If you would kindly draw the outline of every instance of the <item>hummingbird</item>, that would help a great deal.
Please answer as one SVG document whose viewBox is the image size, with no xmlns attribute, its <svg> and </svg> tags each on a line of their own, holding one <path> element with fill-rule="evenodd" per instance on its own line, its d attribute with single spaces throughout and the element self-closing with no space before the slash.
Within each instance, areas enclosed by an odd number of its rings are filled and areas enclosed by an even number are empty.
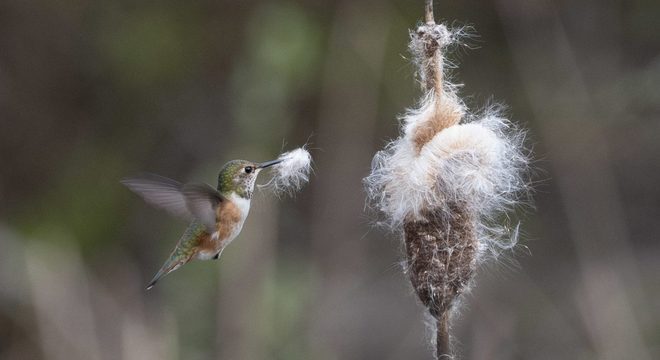
<svg viewBox="0 0 660 360">
<path fill-rule="evenodd" d="M 280 163 L 281 159 L 259 163 L 242 160 L 233 160 L 225 164 L 219 172 L 217 189 L 205 183 L 189 183 L 183 184 L 169 178 L 153 174 L 145 174 L 135 177 L 124 178 L 120 182 L 141 197 L 148 203 L 164 210 L 177 217 L 189 220 L 189 225 L 168 258 L 147 286 L 147 290 L 151 289 L 161 278 L 194 259 L 205 260 L 218 259 L 223 251 L 239 234 L 248 215 L 256 179 L 261 170 Z"/>
</svg>

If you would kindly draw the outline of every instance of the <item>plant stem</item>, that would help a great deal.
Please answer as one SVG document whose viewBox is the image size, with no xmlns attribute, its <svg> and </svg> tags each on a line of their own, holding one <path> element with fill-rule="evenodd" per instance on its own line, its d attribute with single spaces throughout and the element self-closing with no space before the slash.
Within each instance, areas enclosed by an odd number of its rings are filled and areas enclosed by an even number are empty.
<svg viewBox="0 0 660 360">
<path fill-rule="evenodd" d="M 438 360 L 447 359 L 452 359 L 451 351 L 449 341 L 448 320 L 448 316 L 447 311 L 437 318 L 436 341 L 436 356 Z"/>
<path fill-rule="evenodd" d="M 425 13 L 425 20 L 427 24 L 435 24 L 433 10 L 433 0 L 426 0 Z"/>
</svg>

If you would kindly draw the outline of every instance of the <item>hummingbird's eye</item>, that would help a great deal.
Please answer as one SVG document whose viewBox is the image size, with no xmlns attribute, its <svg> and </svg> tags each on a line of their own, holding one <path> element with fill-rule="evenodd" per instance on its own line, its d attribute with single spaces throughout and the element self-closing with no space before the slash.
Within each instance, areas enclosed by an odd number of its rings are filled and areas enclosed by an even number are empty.
<svg viewBox="0 0 660 360">
<path fill-rule="evenodd" d="M 249 174 L 250 173 L 253 171 L 253 167 L 252 166 L 248 166 L 244 168 L 245 172 Z"/>
</svg>

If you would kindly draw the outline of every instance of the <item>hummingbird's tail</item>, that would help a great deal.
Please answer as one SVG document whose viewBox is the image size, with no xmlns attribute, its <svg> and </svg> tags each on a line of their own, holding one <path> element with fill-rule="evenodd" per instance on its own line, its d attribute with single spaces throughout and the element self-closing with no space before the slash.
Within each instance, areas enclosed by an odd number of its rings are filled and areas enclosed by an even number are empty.
<svg viewBox="0 0 660 360">
<path fill-rule="evenodd" d="M 147 285 L 146 290 L 149 290 L 154 287 L 157 282 L 163 277 L 168 274 L 174 271 L 189 261 L 191 257 L 184 258 L 178 257 L 173 254 L 163 265 L 153 278 L 149 284 Z"/>
<path fill-rule="evenodd" d="M 168 273 L 174 270 L 174 269 L 167 271 L 169 270 L 160 269 L 153 278 L 148 285 L 147 284 L 146 290 L 149 290 L 153 288 L 160 279 L 160 278 L 164 276 Z"/>
</svg>

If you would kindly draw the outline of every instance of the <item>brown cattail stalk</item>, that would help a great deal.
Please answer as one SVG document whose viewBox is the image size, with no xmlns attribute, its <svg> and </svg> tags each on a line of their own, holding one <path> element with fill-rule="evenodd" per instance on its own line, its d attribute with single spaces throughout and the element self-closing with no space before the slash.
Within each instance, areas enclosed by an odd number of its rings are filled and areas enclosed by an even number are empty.
<svg viewBox="0 0 660 360">
<path fill-rule="evenodd" d="M 426 1 L 425 23 L 412 32 L 409 48 L 413 56 L 424 95 L 418 107 L 403 115 L 403 134 L 374 157 L 372 172 L 365 180 L 370 200 L 385 216 L 386 221 L 393 229 L 403 234 L 406 251 L 406 271 L 417 296 L 436 321 L 436 355 L 438 359 L 454 358 L 450 343 L 449 326 L 452 314 L 460 300 L 461 295 L 469 290 L 479 263 L 489 254 L 496 255 L 515 244 L 516 235 L 510 236 L 506 227 L 495 221 L 497 215 L 512 208 L 528 186 L 521 175 L 527 164 L 527 157 L 522 153 L 524 134 L 492 110 L 477 118 L 468 114 L 453 85 L 446 80 L 445 53 L 448 46 L 456 41 L 460 31 L 450 31 L 444 25 L 434 23 L 432 1 Z"/>
</svg>

